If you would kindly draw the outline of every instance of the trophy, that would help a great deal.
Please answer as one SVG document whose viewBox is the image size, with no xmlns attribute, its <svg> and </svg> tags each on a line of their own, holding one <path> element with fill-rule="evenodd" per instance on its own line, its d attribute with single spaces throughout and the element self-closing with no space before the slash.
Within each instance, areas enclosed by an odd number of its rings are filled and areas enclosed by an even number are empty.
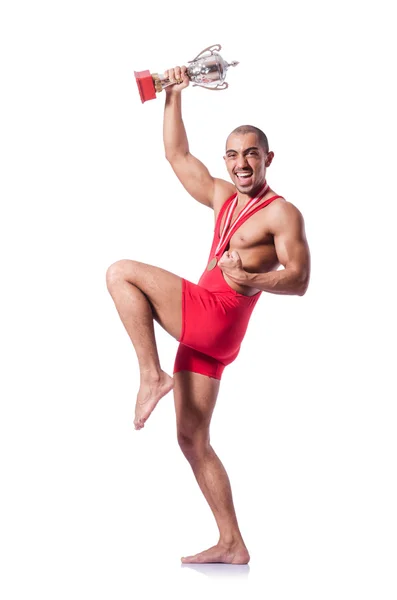
<svg viewBox="0 0 397 600">
<path fill-rule="evenodd" d="M 235 66 L 239 64 L 236 60 L 228 64 L 217 52 L 222 49 L 220 44 L 216 44 L 207 48 L 198 54 L 193 60 L 188 62 L 187 75 L 194 86 L 198 86 L 213 90 L 220 90 L 227 89 L 228 85 L 225 80 L 227 69 L 231 66 Z M 151 74 L 149 70 L 134 73 L 142 103 L 148 100 L 155 99 L 157 93 L 161 92 L 164 88 L 175 84 L 162 74 L 154 73 Z"/>
</svg>

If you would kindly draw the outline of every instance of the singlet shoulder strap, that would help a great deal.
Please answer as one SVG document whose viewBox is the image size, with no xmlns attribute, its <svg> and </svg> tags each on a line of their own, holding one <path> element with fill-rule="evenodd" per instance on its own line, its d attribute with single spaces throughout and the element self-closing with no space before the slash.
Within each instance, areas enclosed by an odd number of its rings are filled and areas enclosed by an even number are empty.
<svg viewBox="0 0 397 600">
<path fill-rule="evenodd" d="M 277 198 L 283 198 L 282 196 L 276 195 L 268 199 L 264 202 L 258 206 L 254 206 L 247 214 L 245 214 L 239 222 L 237 228 L 234 229 L 231 227 L 218 254 L 221 255 L 225 248 L 229 247 L 230 240 L 236 232 L 246 220 L 250 218 L 253 214 L 267 206 Z"/>
<path fill-rule="evenodd" d="M 219 238 L 219 225 L 224 214 L 228 207 L 235 198 L 236 197 L 236 193 L 233 194 L 233 195 L 226 199 L 221 208 L 218 214 L 215 225 L 215 230 L 214 230 L 218 235 Z"/>
<path fill-rule="evenodd" d="M 247 219 L 258 211 L 267 206 L 277 198 L 281 198 L 285 199 L 282 196 L 278 195 L 274 195 L 261 204 L 260 205 L 256 206 L 242 219 L 241 224 L 245 222 Z"/>
</svg>

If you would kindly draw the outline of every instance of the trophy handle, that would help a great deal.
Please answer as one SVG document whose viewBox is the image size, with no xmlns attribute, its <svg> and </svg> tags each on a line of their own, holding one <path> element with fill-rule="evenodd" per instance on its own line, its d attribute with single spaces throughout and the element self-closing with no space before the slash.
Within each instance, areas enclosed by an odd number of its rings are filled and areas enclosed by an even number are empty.
<svg viewBox="0 0 397 600">
<path fill-rule="evenodd" d="M 217 44 L 210 46 L 199 53 L 192 61 L 188 61 L 188 63 L 190 63 L 194 62 L 206 52 L 209 52 L 211 56 L 212 53 L 213 55 L 213 51 L 219 51 L 221 50 L 221 46 L 220 44 Z"/>
<path fill-rule="evenodd" d="M 209 87 L 206 86 L 201 84 L 196 83 L 191 87 L 202 87 L 208 90 L 214 91 L 227 89 L 229 86 L 230 85 L 226 82 L 222 82 L 224 83 L 220 84 L 213 88 Z"/>
</svg>

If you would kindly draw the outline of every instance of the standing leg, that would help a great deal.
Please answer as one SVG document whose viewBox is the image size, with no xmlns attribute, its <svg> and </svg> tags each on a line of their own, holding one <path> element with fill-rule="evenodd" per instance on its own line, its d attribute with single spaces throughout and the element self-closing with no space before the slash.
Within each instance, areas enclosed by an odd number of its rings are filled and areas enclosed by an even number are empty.
<svg viewBox="0 0 397 600">
<path fill-rule="evenodd" d="M 135 349 L 138 360 L 140 372 L 140 387 L 137 397 L 135 415 L 135 429 L 143 428 L 145 422 L 161 398 L 173 388 L 174 380 L 161 369 L 156 345 L 153 320 L 154 317 L 165 330 L 178 340 L 180 339 L 182 323 L 182 280 L 177 276 L 165 270 L 131 260 L 120 260 L 109 267 L 107 274 L 107 287 L 115 303 L 118 313 Z"/>
<path fill-rule="evenodd" d="M 216 379 L 188 371 L 181 371 L 174 374 L 174 393 L 177 423 L 178 442 L 185 456 L 189 462 L 199 485 L 213 513 L 218 526 L 220 536 L 217 544 L 211 548 L 196 555 L 182 558 L 183 563 L 208 563 L 218 562 L 234 564 L 247 564 L 250 558 L 239 528 L 233 502 L 229 478 L 220 460 L 210 444 L 209 428 L 213 411 L 218 394 L 220 381 Z"/>
</svg>

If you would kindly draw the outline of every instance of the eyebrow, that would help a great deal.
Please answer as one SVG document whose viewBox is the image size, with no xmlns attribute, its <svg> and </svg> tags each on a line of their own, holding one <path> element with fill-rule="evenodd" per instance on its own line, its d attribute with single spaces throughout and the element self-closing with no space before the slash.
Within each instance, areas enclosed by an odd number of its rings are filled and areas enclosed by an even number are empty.
<svg viewBox="0 0 397 600">
<path fill-rule="evenodd" d="M 249 152 L 251 150 L 259 150 L 259 148 L 257 147 L 251 147 L 247 148 L 244 152 L 245 153 Z M 238 151 L 233 149 L 230 149 L 226 151 L 226 154 L 230 152 L 233 152 L 238 153 Z"/>
</svg>

